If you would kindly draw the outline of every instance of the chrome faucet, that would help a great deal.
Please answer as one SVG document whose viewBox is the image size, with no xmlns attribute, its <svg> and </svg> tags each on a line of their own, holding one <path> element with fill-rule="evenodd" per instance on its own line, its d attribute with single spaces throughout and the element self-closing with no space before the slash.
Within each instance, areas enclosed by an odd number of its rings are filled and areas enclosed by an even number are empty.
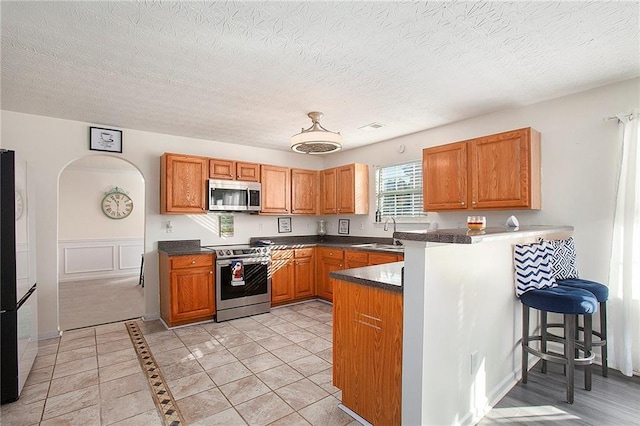
<svg viewBox="0 0 640 426">
<path fill-rule="evenodd" d="M 392 220 L 393 222 L 393 229 L 394 235 L 397 231 L 396 222 L 395 218 L 391 217 L 387 217 L 384 224 L 384 231 L 388 231 L 388 224 L 389 220 Z M 393 237 L 393 245 L 402 245 L 402 242 Z"/>
</svg>

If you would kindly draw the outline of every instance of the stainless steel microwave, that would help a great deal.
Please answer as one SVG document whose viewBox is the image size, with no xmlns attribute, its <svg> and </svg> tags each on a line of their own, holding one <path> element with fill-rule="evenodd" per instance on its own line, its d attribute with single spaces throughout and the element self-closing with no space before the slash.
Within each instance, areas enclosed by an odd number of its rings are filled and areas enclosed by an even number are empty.
<svg viewBox="0 0 640 426">
<path fill-rule="evenodd" d="M 250 182 L 208 179 L 208 211 L 238 211 L 259 212 L 261 209 L 261 183 Z"/>
</svg>

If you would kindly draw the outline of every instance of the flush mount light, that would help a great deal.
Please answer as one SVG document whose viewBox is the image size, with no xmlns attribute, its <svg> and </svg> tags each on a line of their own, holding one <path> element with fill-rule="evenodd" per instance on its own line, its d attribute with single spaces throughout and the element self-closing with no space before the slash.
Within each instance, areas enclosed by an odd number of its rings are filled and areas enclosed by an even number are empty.
<svg viewBox="0 0 640 426">
<path fill-rule="evenodd" d="M 306 115 L 312 120 L 312 126 L 307 129 L 302 128 L 301 132 L 291 137 L 291 149 L 296 152 L 310 154 L 324 154 L 339 151 L 342 147 L 342 137 L 339 132 L 333 132 L 329 131 L 320 125 L 319 120 L 323 117 L 323 113 L 319 112 L 310 112 Z"/>
</svg>

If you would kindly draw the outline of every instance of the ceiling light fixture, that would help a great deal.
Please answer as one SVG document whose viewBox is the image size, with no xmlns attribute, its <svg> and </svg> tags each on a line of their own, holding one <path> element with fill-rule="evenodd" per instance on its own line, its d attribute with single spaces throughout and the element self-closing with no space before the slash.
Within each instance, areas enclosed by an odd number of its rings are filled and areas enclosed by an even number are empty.
<svg viewBox="0 0 640 426">
<path fill-rule="evenodd" d="M 302 128 L 301 132 L 291 137 L 291 149 L 297 153 L 314 154 L 325 154 L 338 151 L 342 148 L 342 135 L 338 132 L 331 132 L 320 125 L 319 121 L 323 116 L 323 112 L 310 112 L 306 115 L 312 120 L 312 126 L 307 129 Z"/>
</svg>

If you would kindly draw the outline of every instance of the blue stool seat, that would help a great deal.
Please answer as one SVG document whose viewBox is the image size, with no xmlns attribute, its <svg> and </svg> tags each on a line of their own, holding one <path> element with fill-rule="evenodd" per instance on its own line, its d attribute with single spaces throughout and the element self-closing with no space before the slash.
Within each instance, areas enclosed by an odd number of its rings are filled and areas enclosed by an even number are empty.
<svg viewBox="0 0 640 426">
<path fill-rule="evenodd" d="M 594 294 L 586 290 L 567 286 L 554 287 L 528 291 L 519 297 L 523 305 L 522 336 L 522 382 L 527 384 L 528 368 L 528 353 L 543 359 L 543 372 L 546 371 L 546 361 L 565 365 L 566 379 L 566 394 L 568 403 L 574 403 L 574 365 L 585 365 L 585 389 L 591 390 L 591 371 L 588 366 L 593 363 L 595 357 L 591 351 L 592 337 L 592 316 L 598 309 L 598 302 Z M 563 314 L 564 337 L 560 337 L 547 333 L 546 317 L 548 312 Z M 530 307 L 541 311 L 541 318 L 540 335 L 530 335 L 529 319 Z M 547 341 L 555 341 L 564 345 L 564 356 L 547 351 Z M 580 315 L 584 316 L 584 342 L 576 342 L 578 326 L 576 318 Z M 540 350 L 536 349 L 530 346 L 531 341 L 540 341 Z M 583 351 L 583 357 L 578 357 L 578 351 Z"/>
<path fill-rule="evenodd" d="M 577 288 L 586 290 L 594 294 L 599 303 L 599 310 L 600 326 L 599 331 L 592 330 L 592 333 L 600 339 L 597 341 L 593 342 L 593 346 L 601 346 L 601 357 L 602 373 L 603 377 L 608 377 L 607 335 L 607 312 L 606 303 L 608 299 L 609 290 L 607 286 L 596 282 L 577 278 L 575 279 L 568 279 L 558 280 L 557 282 L 560 287 Z"/>
<path fill-rule="evenodd" d="M 529 291 L 521 295 L 520 299 L 522 303 L 530 307 L 541 311 L 577 315 L 592 314 L 596 312 L 598 304 L 597 300 L 591 292 L 585 290 L 558 286 L 550 288 Z"/>
<path fill-rule="evenodd" d="M 606 302 L 608 299 L 609 290 L 607 286 L 596 282 L 582 279 L 576 279 L 569 279 L 557 280 L 557 284 L 560 286 L 565 286 L 582 289 L 586 290 L 592 293 L 596 298 L 598 302 Z"/>
</svg>

